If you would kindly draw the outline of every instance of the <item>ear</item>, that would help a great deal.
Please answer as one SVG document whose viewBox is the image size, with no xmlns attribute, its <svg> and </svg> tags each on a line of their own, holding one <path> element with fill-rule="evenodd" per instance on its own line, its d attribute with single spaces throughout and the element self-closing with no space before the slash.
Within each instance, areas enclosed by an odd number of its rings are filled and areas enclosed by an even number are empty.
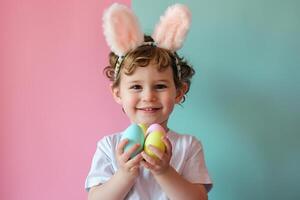
<svg viewBox="0 0 300 200">
<path fill-rule="evenodd" d="M 111 83 L 110 87 L 112 95 L 114 99 L 118 104 L 122 104 L 122 100 L 120 94 L 120 88 L 117 86 L 113 86 Z"/>
<path fill-rule="evenodd" d="M 174 52 L 181 48 L 187 33 L 190 27 L 191 21 L 191 13 L 188 8 L 187 6 L 180 4 L 175 4 L 175 5 L 168 7 L 164 15 L 160 17 L 160 21 L 159 22 L 156 26 L 152 36 L 157 45 L 157 46 L 170 50 Z"/>
<path fill-rule="evenodd" d="M 144 35 L 140 28 L 137 17 L 134 14 L 129 8 L 124 5 L 119 4 L 114 2 L 104 13 L 103 18 L 103 25 L 104 35 L 107 42 L 112 52 L 119 56 L 124 56 L 128 52 L 133 49 L 142 44 L 144 40 Z"/>
<path fill-rule="evenodd" d="M 181 88 L 179 89 L 177 89 L 175 101 L 176 105 L 177 104 L 181 102 L 183 97 L 184 97 L 185 94 L 188 89 L 188 84 L 184 82 Z"/>
</svg>

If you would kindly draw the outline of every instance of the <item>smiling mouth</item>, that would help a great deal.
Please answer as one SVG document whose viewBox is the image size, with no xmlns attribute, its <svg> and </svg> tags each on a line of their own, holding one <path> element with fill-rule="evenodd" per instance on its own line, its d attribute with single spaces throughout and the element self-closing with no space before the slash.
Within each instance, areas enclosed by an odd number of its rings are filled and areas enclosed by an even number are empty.
<svg viewBox="0 0 300 200">
<path fill-rule="evenodd" d="M 161 109 L 162 108 L 136 108 L 139 110 L 146 112 L 151 112 L 149 113 L 154 112 L 155 112 Z"/>
</svg>

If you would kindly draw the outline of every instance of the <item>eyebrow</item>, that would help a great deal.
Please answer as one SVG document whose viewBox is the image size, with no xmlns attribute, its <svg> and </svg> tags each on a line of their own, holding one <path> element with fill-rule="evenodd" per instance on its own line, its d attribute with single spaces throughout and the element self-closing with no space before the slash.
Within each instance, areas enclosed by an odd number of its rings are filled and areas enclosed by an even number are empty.
<svg viewBox="0 0 300 200">
<path fill-rule="evenodd" d="M 154 82 L 162 82 L 169 83 L 170 81 L 166 79 L 161 79 L 159 80 L 154 80 Z M 130 84 L 135 83 L 140 83 L 144 81 L 140 80 L 131 80 L 133 81 L 129 81 L 126 83 L 132 83 Z"/>
<path fill-rule="evenodd" d="M 161 79 L 163 80 L 158 80 L 155 82 L 159 82 L 170 83 L 170 81 L 169 80 Z"/>
<path fill-rule="evenodd" d="M 130 81 L 126 82 L 131 84 L 134 83 L 139 83 L 143 81 L 137 80 L 132 80 L 134 81 Z"/>
</svg>

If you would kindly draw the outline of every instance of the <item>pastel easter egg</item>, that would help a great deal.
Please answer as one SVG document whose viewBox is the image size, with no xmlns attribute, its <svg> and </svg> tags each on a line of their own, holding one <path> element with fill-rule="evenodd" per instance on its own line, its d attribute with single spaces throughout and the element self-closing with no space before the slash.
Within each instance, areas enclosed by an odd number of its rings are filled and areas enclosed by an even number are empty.
<svg viewBox="0 0 300 200">
<path fill-rule="evenodd" d="M 147 131 L 147 126 L 148 125 L 144 124 L 140 123 L 142 124 L 138 124 L 142 130 L 144 134 L 145 136 Z"/>
<path fill-rule="evenodd" d="M 157 124 L 153 124 L 149 126 L 146 132 L 146 136 L 147 135 L 152 132 L 155 131 L 160 131 L 164 133 L 165 133 L 165 129 L 159 124 L 155 123 Z"/>
<path fill-rule="evenodd" d="M 126 145 L 124 149 L 124 151 L 128 151 L 132 146 L 136 144 L 140 144 L 139 148 L 130 156 L 133 157 L 142 151 L 143 149 L 144 140 L 145 140 L 143 131 L 140 127 L 139 125 L 135 124 L 131 124 L 122 134 L 121 140 L 126 139 L 128 139 L 128 143 Z"/>
<path fill-rule="evenodd" d="M 144 151 L 150 156 L 154 158 L 156 158 L 156 155 L 149 149 L 149 145 L 151 145 L 155 147 L 161 151 L 162 152 L 164 152 L 166 147 L 165 146 L 165 145 L 161 138 L 165 135 L 165 133 L 161 131 L 154 131 L 150 133 L 149 133 L 146 138 L 144 146 Z"/>
</svg>

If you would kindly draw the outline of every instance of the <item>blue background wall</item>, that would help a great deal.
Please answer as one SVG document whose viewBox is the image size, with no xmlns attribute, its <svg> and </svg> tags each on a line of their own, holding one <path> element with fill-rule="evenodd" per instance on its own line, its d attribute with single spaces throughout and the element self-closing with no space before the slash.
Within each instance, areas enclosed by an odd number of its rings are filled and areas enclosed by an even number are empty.
<svg viewBox="0 0 300 200">
<path fill-rule="evenodd" d="M 299 185 L 300 177 L 300 137 L 299 133 L 300 127 L 300 38 L 300 1 L 294 0 L 247 0 L 193 0 L 179 2 L 187 4 L 192 10 L 193 18 L 192 27 L 185 44 L 180 53 L 192 63 L 197 72 L 193 80 L 192 87 L 186 102 L 175 110 L 170 121 L 170 126 L 176 130 L 196 135 L 204 145 L 207 164 L 214 182 L 214 187 L 209 195 L 211 199 L 233 200 L 300 199 Z M 132 0 L 132 7 L 139 17 L 145 32 L 151 33 L 156 22 L 167 7 L 176 1 L 167 0 Z"/>
</svg>

